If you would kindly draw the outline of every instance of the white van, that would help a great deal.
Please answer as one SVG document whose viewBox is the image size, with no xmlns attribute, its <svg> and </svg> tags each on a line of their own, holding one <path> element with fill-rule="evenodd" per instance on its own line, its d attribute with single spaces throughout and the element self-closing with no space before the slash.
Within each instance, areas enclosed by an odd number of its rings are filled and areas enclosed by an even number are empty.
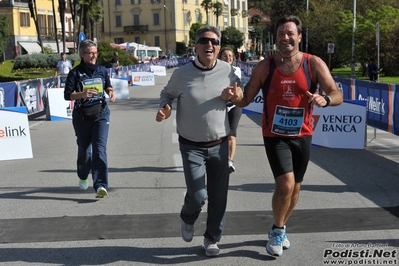
<svg viewBox="0 0 399 266">
<path fill-rule="evenodd" d="M 146 47 L 139 47 L 138 49 L 134 49 L 134 57 L 136 57 L 140 63 L 143 62 L 149 62 L 152 56 L 155 60 L 165 56 L 164 52 L 158 47 L 154 47 L 148 46 Z"/>
<path fill-rule="evenodd" d="M 149 62 L 152 56 L 156 61 L 156 59 L 163 58 L 165 57 L 165 53 L 158 47 L 153 46 L 155 47 L 140 44 L 133 42 L 129 43 L 127 43 L 117 44 L 111 43 L 110 45 L 115 48 L 126 49 L 127 49 L 132 53 L 135 58 L 137 58 L 140 63 L 143 62 Z"/>
</svg>

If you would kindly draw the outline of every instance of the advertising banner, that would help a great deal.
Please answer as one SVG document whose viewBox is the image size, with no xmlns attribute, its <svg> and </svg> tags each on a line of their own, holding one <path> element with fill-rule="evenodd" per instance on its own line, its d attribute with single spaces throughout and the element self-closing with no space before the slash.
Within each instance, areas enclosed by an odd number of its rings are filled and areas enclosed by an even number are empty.
<svg viewBox="0 0 399 266">
<path fill-rule="evenodd" d="M 151 86 L 155 85 L 155 78 L 153 73 L 147 72 L 133 72 L 132 74 L 132 78 L 133 86 Z"/>
<path fill-rule="evenodd" d="M 4 108 L 0 108 L 0 160 L 9 160 L 20 159 L 33 158 L 32 148 L 30 134 L 27 112 L 26 107 L 8 107 Z"/>
<path fill-rule="evenodd" d="M 116 98 L 117 99 L 130 99 L 128 83 L 128 81 L 124 79 L 118 79 L 112 78 L 110 79 L 111 83 L 112 88 L 113 87 Z"/>
<path fill-rule="evenodd" d="M 392 88 L 389 84 L 363 81 L 357 81 L 357 91 L 356 100 L 367 100 L 367 123 L 368 125 L 388 132 L 389 124 L 389 118 L 390 108 L 393 108 L 389 104 L 390 100 L 390 96 L 392 93 Z"/>
<path fill-rule="evenodd" d="M 43 108 L 41 96 L 41 84 L 39 79 L 35 79 L 37 80 L 22 81 L 18 83 L 19 87 L 19 89 L 18 89 L 21 101 L 21 105 L 19 106 L 25 106 L 28 112 L 28 114 L 31 114 L 36 113 L 43 110 Z"/>
<path fill-rule="evenodd" d="M 165 66 L 151 65 L 151 72 L 156 76 L 164 76 L 168 75 L 166 73 L 166 68 Z"/>
<path fill-rule="evenodd" d="M 9 107 L 15 107 L 17 103 L 16 103 L 18 87 L 17 89 L 17 83 L 15 82 L 7 82 L 5 83 L 0 83 L 0 108 Z"/>
<path fill-rule="evenodd" d="M 72 113 L 74 105 L 74 101 L 68 101 L 64 100 L 64 90 L 60 88 L 49 88 L 51 89 L 47 89 L 48 101 L 49 103 L 48 108 L 49 106 L 50 121 L 58 121 L 71 120 L 72 118 Z"/>
<path fill-rule="evenodd" d="M 312 144 L 317 146 L 333 148 L 358 149 L 362 149 L 365 147 L 366 133 L 366 101 L 357 101 L 345 100 L 341 105 L 327 108 L 320 108 L 314 105 L 313 118 L 313 127 L 314 131 L 312 140 Z"/>
</svg>

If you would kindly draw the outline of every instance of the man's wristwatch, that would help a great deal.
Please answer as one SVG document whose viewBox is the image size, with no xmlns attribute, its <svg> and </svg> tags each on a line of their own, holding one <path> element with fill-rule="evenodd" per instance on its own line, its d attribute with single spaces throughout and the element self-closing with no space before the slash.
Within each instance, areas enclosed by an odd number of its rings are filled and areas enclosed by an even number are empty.
<svg viewBox="0 0 399 266">
<path fill-rule="evenodd" d="M 324 108 L 330 105 L 331 104 L 331 100 L 332 100 L 330 96 L 324 95 L 323 96 L 323 97 L 326 101 L 326 105 L 322 107 Z"/>
</svg>

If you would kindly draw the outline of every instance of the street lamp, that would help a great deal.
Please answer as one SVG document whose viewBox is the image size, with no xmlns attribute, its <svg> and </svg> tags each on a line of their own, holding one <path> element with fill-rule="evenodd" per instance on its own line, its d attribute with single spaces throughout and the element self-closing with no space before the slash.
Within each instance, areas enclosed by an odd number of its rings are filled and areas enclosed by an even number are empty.
<svg viewBox="0 0 399 266">
<path fill-rule="evenodd" d="M 351 77 L 352 79 L 355 78 L 355 38 L 356 20 L 356 0 L 354 0 L 353 15 L 353 19 L 352 36 L 352 50 L 351 67 Z"/>
<path fill-rule="evenodd" d="M 166 10 L 168 10 L 170 12 L 169 8 L 166 5 L 166 0 L 164 0 L 164 6 L 163 4 L 164 10 L 164 27 L 165 39 L 165 43 L 166 53 L 168 53 L 168 45 L 167 34 L 166 15 Z"/>
</svg>

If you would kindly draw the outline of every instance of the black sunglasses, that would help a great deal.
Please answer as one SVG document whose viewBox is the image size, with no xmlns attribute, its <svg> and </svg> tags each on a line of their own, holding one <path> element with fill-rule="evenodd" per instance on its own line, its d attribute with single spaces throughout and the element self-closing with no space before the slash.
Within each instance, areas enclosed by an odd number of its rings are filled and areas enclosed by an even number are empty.
<svg viewBox="0 0 399 266">
<path fill-rule="evenodd" d="M 199 39 L 197 43 L 202 44 L 208 44 L 209 42 L 209 40 L 212 44 L 213 45 L 218 45 L 220 44 L 219 40 L 214 38 L 209 38 L 203 37 Z"/>
</svg>

